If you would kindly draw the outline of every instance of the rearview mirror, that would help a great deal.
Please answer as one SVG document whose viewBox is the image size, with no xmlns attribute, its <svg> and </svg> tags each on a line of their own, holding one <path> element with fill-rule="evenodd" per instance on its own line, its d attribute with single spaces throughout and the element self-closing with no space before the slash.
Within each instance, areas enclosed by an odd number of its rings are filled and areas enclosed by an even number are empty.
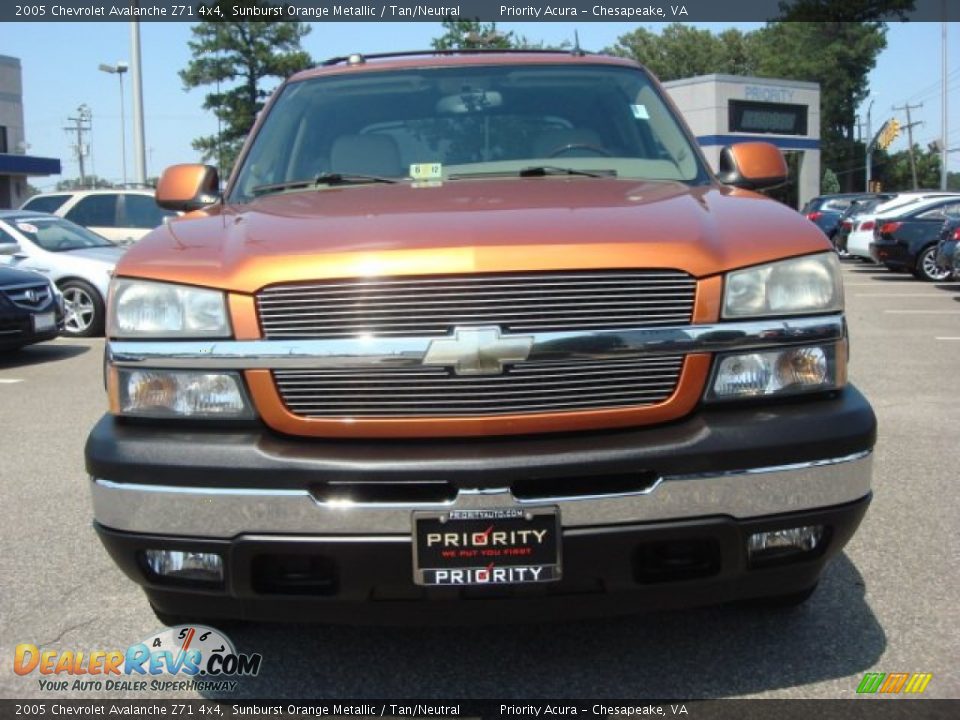
<svg viewBox="0 0 960 720">
<path fill-rule="evenodd" d="M 751 190 L 767 188 L 782 184 L 786 181 L 788 173 L 786 162 L 780 150 L 769 142 L 745 142 L 724 147 L 721 151 L 717 176 L 721 183 Z"/>
<path fill-rule="evenodd" d="M 494 91 L 479 91 L 467 90 L 460 93 L 443 97 L 437 102 L 436 111 L 442 114 L 453 114 L 476 113 L 499 107 L 504 103 L 501 93 Z"/>
<path fill-rule="evenodd" d="M 170 210 L 186 212 L 197 210 L 215 203 L 220 199 L 219 190 L 219 178 L 217 169 L 212 166 L 199 164 L 181 164 L 168 167 L 163 173 L 158 183 L 156 193 L 156 201 L 159 206 Z"/>
<path fill-rule="evenodd" d="M 0 256 L 6 256 L 15 255 L 19 253 L 21 249 L 18 243 L 14 242 L 6 242 L 4 243 L 0 243 Z"/>
</svg>

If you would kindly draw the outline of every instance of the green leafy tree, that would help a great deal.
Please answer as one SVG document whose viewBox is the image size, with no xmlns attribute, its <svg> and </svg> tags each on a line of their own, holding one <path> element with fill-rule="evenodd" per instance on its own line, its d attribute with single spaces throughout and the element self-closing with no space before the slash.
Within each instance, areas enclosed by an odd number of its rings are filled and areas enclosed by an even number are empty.
<svg viewBox="0 0 960 720">
<path fill-rule="evenodd" d="M 205 160 L 216 162 L 225 175 L 233 165 L 242 144 L 271 90 L 264 85 L 271 78 L 282 79 L 313 64 L 310 55 L 301 48 L 301 39 L 310 32 L 310 27 L 304 23 L 289 21 L 228 21 L 215 18 L 196 23 L 191 29 L 192 37 L 188 44 L 193 58 L 179 74 L 186 90 L 214 85 L 216 89 L 205 96 L 203 107 L 214 112 L 222 125 L 219 139 L 216 135 L 195 138 L 192 146 L 200 152 Z M 269 7 L 263 0 L 220 0 L 209 7 L 221 7 L 221 17 L 229 17 L 231 6 L 252 7 Z"/>
<path fill-rule="evenodd" d="M 828 167 L 824 172 L 821 184 L 821 194 L 834 194 L 840 192 L 840 184 L 836 174 Z"/>
<path fill-rule="evenodd" d="M 519 47 L 518 40 L 513 32 L 503 33 L 497 30 L 496 22 L 482 23 L 478 21 L 460 20 L 450 20 L 442 22 L 445 33 L 432 41 L 433 48 L 439 50 L 466 49 L 508 49 Z"/>
<path fill-rule="evenodd" d="M 808 21 L 824 21 L 857 22 L 883 20 L 906 20 L 908 12 L 914 9 L 916 0 L 784 0 L 779 3 L 780 20 L 789 22 Z"/>
<path fill-rule="evenodd" d="M 913 185 L 909 154 L 908 150 L 902 150 L 892 154 L 888 154 L 881 150 L 874 157 L 874 178 L 880 181 L 884 190 L 896 191 L 913 190 Z M 914 144 L 914 156 L 917 168 L 918 188 L 923 189 L 938 189 L 940 185 L 940 169 L 941 165 L 939 153 L 924 149 Z"/>
<path fill-rule="evenodd" d="M 440 50 L 503 49 L 564 49 L 572 46 L 566 40 L 558 46 L 548 46 L 542 41 L 536 42 L 529 40 L 526 36 L 518 35 L 511 31 L 506 33 L 499 31 L 495 22 L 487 23 L 465 20 L 449 20 L 441 23 L 445 34 L 432 40 L 432 48 Z"/>
<path fill-rule="evenodd" d="M 746 75 L 754 73 L 754 35 L 731 28 L 716 36 L 709 31 L 678 23 L 671 23 L 659 35 L 646 28 L 639 28 L 618 38 L 615 44 L 604 51 L 610 54 L 635 59 L 654 73 L 660 80 L 665 81 L 713 73 Z"/>
</svg>

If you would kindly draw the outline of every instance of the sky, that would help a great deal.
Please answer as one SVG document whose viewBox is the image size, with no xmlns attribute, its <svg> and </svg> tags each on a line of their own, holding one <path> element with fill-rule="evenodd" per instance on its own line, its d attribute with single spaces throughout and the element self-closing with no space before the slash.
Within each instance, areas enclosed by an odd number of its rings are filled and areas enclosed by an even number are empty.
<svg viewBox="0 0 960 720">
<path fill-rule="evenodd" d="M 87 162 L 87 170 L 117 183 L 122 180 L 120 136 L 120 92 L 118 77 L 98 70 L 98 65 L 129 61 L 130 31 L 128 22 L 95 23 L 0 23 L 0 53 L 20 58 L 23 71 L 25 120 L 28 154 L 62 159 L 63 177 L 78 177 L 78 166 L 71 149 L 71 140 L 63 128 L 82 102 L 92 108 L 91 156 Z M 190 24 L 184 23 L 141 23 L 145 126 L 148 176 L 158 175 L 165 165 L 199 161 L 198 153 L 191 148 L 191 139 L 216 132 L 215 116 L 201 108 L 206 89 L 184 90 L 177 74 L 189 61 Z M 915 129 L 914 140 L 922 146 L 940 137 L 941 23 L 896 23 L 889 25 L 887 46 L 870 75 L 873 132 L 892 114 L 891 105 L 923 104 L 911 117 L 924 123 Z M 439 23 L 311 23 L 313 30 L 304 40 L 304 47 L 315 60 L 360 51 L 373 52 L 429 48 L 431 39 L 442 33 Z M 632 23 L 544 23 L 500 23 L 499 30 L 513 31 L 533 41 L 555 43 L 571 39 L 577 31 L 583 49 L 600 50 L 637 25 Z M 960 147 L 960 23 L 948 24 L 948 147 Z M 130 73 L 123 77 L 126 107 L 127 175 L 131 181 L 134 173 Z M 731 26 L 750 31 L 760 23 L 696 23 L 715 32 Z M 59 177 L 37 177 L 30 182 L 42 190 L 53 189 Z M 960 151 L 950 154 L 949 170 L 960 171 Z M 905 133 L 889 148 L 894 151 L 906 148 Z"/>
</svg>

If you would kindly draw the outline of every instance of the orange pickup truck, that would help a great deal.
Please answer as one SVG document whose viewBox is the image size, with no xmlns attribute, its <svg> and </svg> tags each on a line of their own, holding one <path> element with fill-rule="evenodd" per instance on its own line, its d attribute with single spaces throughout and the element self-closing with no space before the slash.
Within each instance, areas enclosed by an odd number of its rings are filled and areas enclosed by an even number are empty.
<svg viewBox="0 0 960 720">
<path fill-rule="evenodd" d="M 262 112 L 222 193 L 214 167 L 175 165 L 162 176 L 156 198 L 167 209 L 186 211 L 133 246 L 117 266 L 108 304 L 106 372 L 110 411 L 91 431 L 86 450 L 96 529 L 107 550 L 166 622 L 224 617 L 362 622 L 539 618 L 744 600 L 797 604 L 812 594 L 824 565 L 852 536 L 869 504 L 876 421 L 868 402 L 846 380 L 848 350 L 840 267 L 830 244 L 805 217 L 754 191 L 784 182 L 786 166 L 777 148 L 760 142 L 725 147 L 716 175 L 656 79 L 636 62 L 580 52 L 450 52 L 336 58 L 284 81 Z"/>
</svg>

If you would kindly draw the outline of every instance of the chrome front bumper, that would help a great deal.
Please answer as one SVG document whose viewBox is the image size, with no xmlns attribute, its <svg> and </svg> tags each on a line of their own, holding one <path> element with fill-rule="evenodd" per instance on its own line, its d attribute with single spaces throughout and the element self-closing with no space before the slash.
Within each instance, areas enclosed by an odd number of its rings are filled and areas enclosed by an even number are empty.
<svg viewBox="0 0 960 720">
<path fill-rule="evenodd" d="M 588 496 L 517 499 L 508 488 L 461 489 L 452 501 L 441 503 L 354 503 L 347 501 L 319 501 L 306 489 L 231 488 L 141 484 L 92 478 L 92 490 L 95 518 L 100 525 L 114 530 L 138 533 L 228 539 L 242 534 L 363 535 L 410 535 L 412 509 L 439 511 L 547 504 L 558 506 L 564 528 L 588 527 L 726 515 L 739 520 L 840 505 L 861 499 L 870 492 L 873 454 L 869 450 L 841 457 L 816 461 L 705 474 L 664 476 L 641 492 Z"/>
</svg>

